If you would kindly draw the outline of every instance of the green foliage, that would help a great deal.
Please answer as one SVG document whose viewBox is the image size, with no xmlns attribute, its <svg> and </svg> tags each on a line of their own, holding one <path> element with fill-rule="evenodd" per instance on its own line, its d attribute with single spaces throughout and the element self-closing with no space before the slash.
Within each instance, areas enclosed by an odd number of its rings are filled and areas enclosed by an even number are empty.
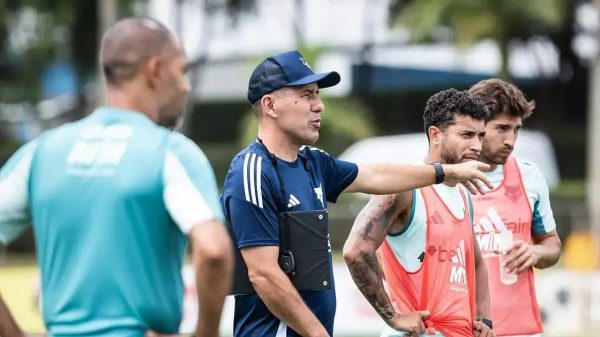
<svg viewBox="0 0 600 337">
<path fill-rule="evenodd" d="M 586 198 L 587 186 L 587 181 L 583 179 L 566 179 L 560 181 L 559 185 L 553 188 L 550 192 L 553 198 L 572 199 L 578 199 L 582 200 Z"/>
<path fill-rule="evenodd" d="M 390 14 L 394 25 L 400 25 L 410 29 L 414 41 L 425 41 L 431 39 L 439 26 L 446 26 L 452 29 L 456 44 L 461 47 L 468 46 L 484 38 L 492 38 L 498 42 L 501 50 L 502 62 L 501 75 L 508 78 L 507 59 L 507 45 L 510 39 L 529 31 L 533 28 L 542 28 L 546 30 L 558 29 L 563 24 L 565 11 L 568 0 L 454 0 L 414 0 L 409 2 L 404 6 L 391 6 L 399 10 Z"/>
<path fill-rule="evenodd" d="M 0 2 L 0 64 L 5 63 L 18 70 L 14 80 L 0 82 L 0 96 L 7 101 L 27 101 L 34 102 L 40 99 L 39 81 L 41 72 L 52 62 L 59 60 L 65 60 L 72 61 L 77 69 L 80 77 L 85 78 L 96 73 L 98 36 L 98 14 L 97 9 L 99 0 L 22 0 L 16 1 Z M 120 0 L 118 12 L 124 16 L 131 14 L 133 5 L 141 0 Z M 0 80 L 4 75 L 0 73 Z"/>
<path fill-rule="evenodd" d="M 527 26 L 538 25 L 542 27 L 551 29 L 560 27 L 563 21 L 563 15 L 567 0 L 532 0 L 528 1 L 514 0 L 455 0 L 451 1 L 443 0 L 420 0 L 411 2 L 399 13 L 394 13 L 394 24 L 405 26 L 410 29 L 415 40 L 420 41 L 430 38 L 440 24 L 453 28 L 456 41 L 461 45 L 467 45 L 486 37 L 496 38 L 500 34 L 515 34 Z"/>
<path fill-rule="evenodd" d="M 324 98 L 325 110 L 322 115 L 322 125 L 320 131 L 320 138 L 315 145 L 335 155 L 339 154 L 351 144 L 361 139 L 372 136 L 376 133 L 374 124 L 371 118 L 370 110 L 359 100 L 355 98 Z M 241 131 L 240 146 L 244 147 L 255 139 L 258 131 L 257 120 L 253 112 L 249 110 L 243 119 L 241 126 Z"/>
</svg>

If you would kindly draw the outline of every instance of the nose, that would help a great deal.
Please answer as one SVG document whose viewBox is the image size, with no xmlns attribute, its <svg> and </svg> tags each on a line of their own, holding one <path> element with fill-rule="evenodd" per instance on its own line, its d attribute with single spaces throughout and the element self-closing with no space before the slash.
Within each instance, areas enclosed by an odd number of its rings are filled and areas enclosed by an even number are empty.
<svg viewBox="0 0 600 337">
<path fill-rule="evenodd" d="M 513 148 L 517 138 L 516 134 L 509 133 L 504 139 L 504 145 L 508 147 Z"/>
<path fill-rule="evenodd" d="M 321 98 L 317 96 L 311 110 L 314 112 L 319 113 L 323 112 L 324 110 L 324 104 L 321 99 Z"/>
<path fill-rule="evenodd" d="M 477 153 L 478 154 L 481 152 L 482 148 L 482 141 L 479 137 L 475 137 L 475 138 L 471 145 L 471 150 Z"/>
</svg>

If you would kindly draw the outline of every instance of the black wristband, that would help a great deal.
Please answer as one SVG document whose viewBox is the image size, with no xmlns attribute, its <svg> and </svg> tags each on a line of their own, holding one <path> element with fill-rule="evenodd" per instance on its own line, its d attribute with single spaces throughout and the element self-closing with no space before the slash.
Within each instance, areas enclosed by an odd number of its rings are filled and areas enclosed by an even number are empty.
<svg viewBox="0 0 600 337">
<path fill-rule="evenodd" d="M 437 161 L 430 162 L 432 163 L 430 164 L 433 165 L 435 169 L 436 177 L 435 184 L 439 184 L 443 182 L 445 178 L 445 175 L 442 164 L 441 163 Z"/>
<path fill-rule="evenodd" d="M 491 329 L 493 329 L 493 324 L 491 320 L 484 318 L 480 318 L 476 320 L 479 321 L 484 324 L 488 326 Z"/>
</svg>

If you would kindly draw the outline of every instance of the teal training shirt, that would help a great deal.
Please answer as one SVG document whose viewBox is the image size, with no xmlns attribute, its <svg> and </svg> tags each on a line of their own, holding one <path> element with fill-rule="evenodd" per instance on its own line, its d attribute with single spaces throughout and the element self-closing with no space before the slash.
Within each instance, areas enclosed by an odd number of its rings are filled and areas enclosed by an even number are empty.
<svg viewBox="0 0 600 337">
<path fill-rule="evenodd" d="M 149 329 L 165 333 L 177 333 L 182 316 L 183 286 L 181 271 L 187 235 L 192 226 L 207 220 L 223 218 L 213 171 L 202 151 L 190 140 L 180 134 L 158 126 L 141 113 L 102 107 L 81 121 L 64 125 L 48 132 L 22 147 L 0 171 L 0 241 L 7 243 L 17 237 L 32 222 L 42 279 L 42 309 L 45 322 L 51 336 L 141 336 Z"/>
</svg>

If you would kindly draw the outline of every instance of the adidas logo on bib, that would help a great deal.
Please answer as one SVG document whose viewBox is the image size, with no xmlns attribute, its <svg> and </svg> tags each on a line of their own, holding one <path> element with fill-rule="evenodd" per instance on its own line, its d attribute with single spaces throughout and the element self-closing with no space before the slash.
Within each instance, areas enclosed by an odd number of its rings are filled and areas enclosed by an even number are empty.
<svg viewBox="0 0 600 337">
<path fill-rule="evenodd" d="M 456 250 L 456 255 L 452 256 L 451 260 L 452 264 L 450 276 L 450 283 L 454 283 L 466 285 L 467 284 L 466 265 L 466 260 L 464 240 L 461 240 Z"/>
</svg>

